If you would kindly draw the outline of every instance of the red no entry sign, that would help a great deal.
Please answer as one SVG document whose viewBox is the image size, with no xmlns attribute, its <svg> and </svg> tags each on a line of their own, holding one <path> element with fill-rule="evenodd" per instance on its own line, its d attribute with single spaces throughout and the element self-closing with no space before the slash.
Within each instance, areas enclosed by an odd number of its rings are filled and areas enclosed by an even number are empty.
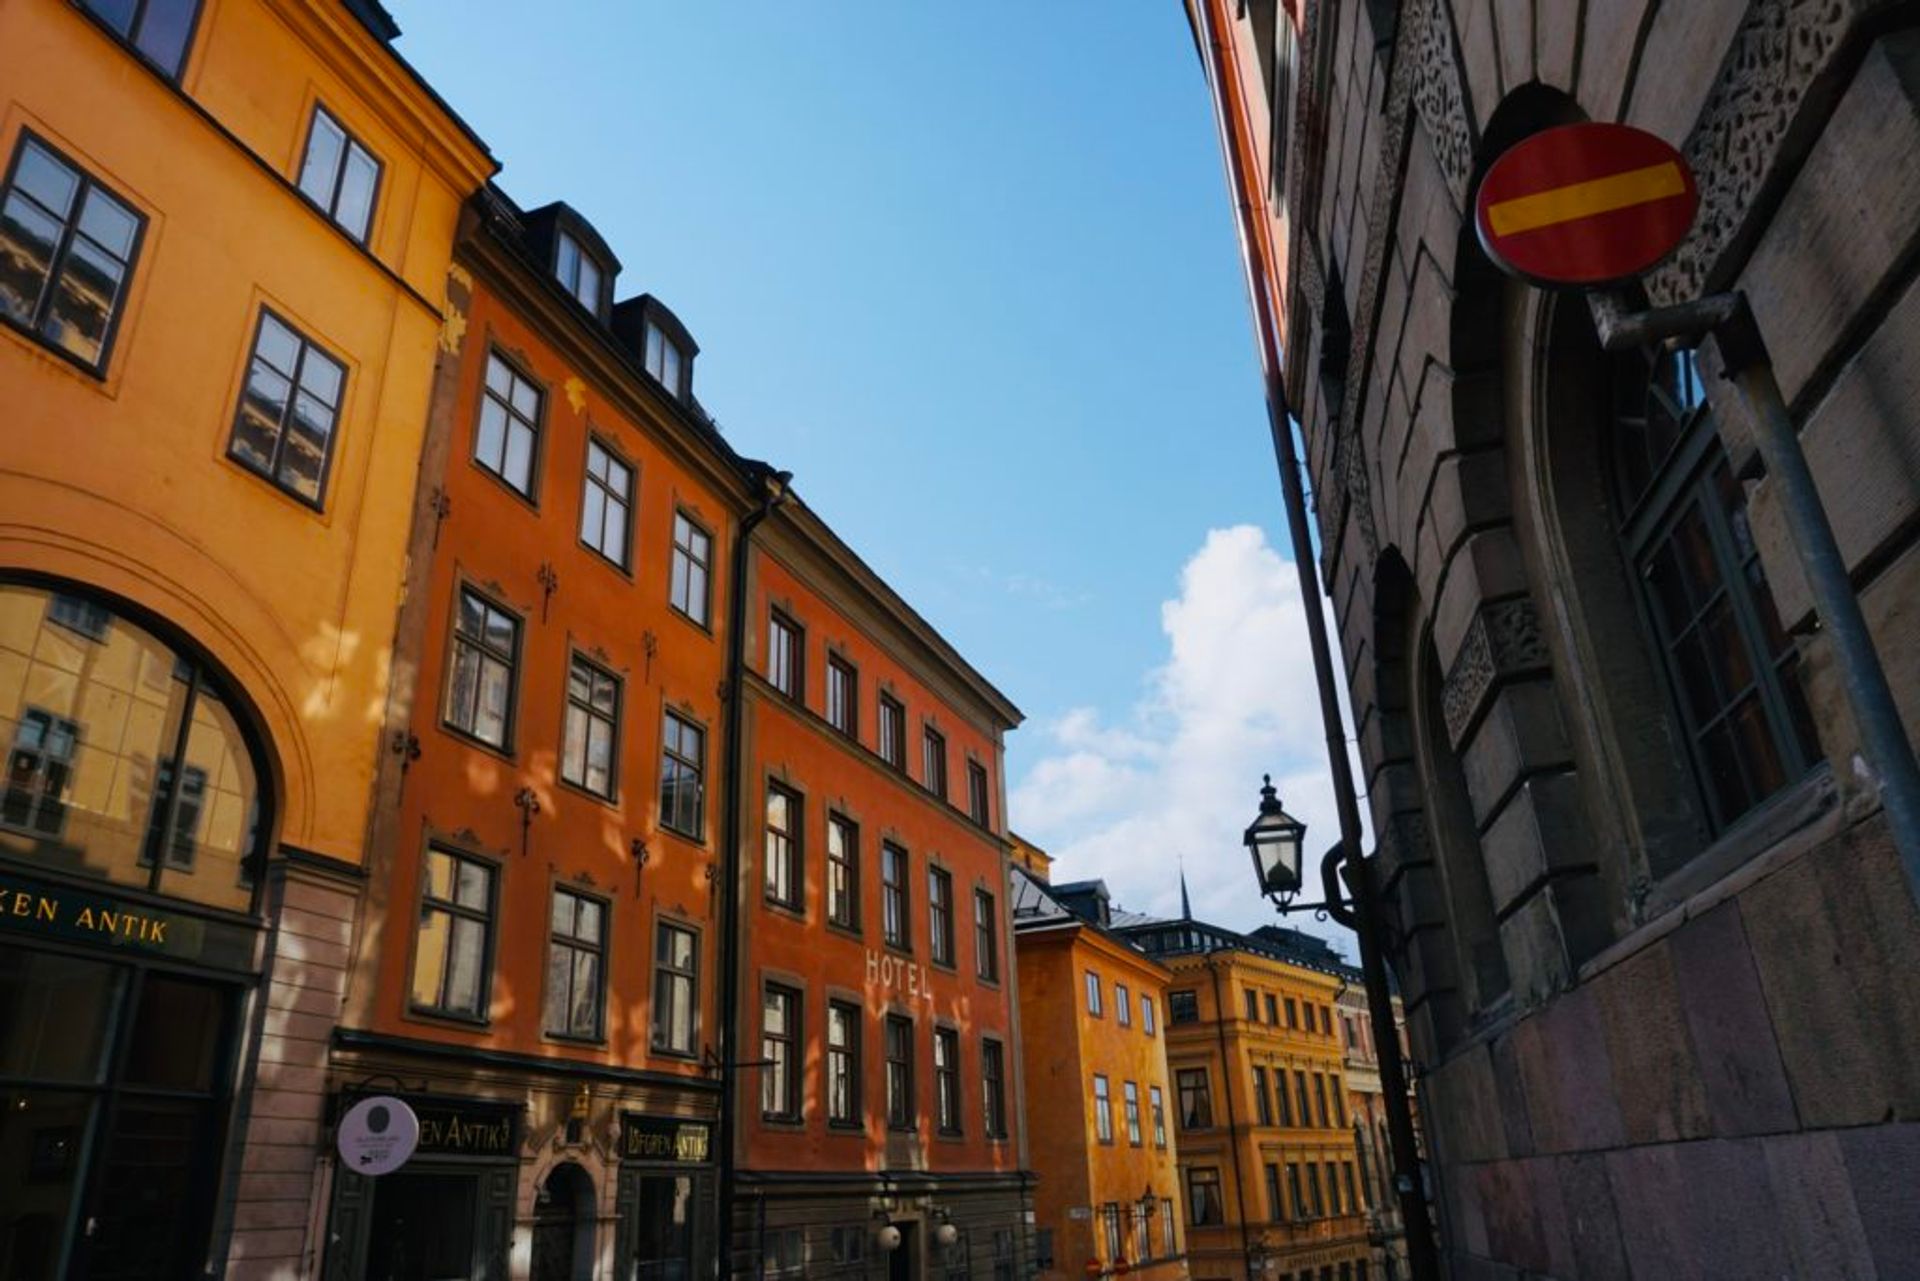
<svg viewBox="0 0 1920 1281">
<path fill-rule="evenodd" d="M 1482 181 L 1475 205 L 1476 227 L 1483 247 L 1498 266 L 1545 286 L 1582 287 L 1617 281 L 1645 272 L 1669 254 L 1683 239 L 1698 209 L 1698 190 L 1687 164 L 1674 148 L 1650 133 L 1615 123 L 1583 123 L 1545 130 L 1512 147 L 1495 162 Z"/>
</svg>

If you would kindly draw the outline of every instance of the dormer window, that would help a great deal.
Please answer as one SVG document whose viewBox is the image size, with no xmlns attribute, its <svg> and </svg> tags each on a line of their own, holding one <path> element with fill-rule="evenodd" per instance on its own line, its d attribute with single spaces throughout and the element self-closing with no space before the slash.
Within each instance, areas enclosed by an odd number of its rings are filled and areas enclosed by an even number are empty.
<svg viewBox="0 0 1920 1281">
<path fill-rule="evenodd" d="M 558 234 L 556 243 L 555 274 L 560 283 L 585 307 L 596 315 L 600 315 L 602 270 L 591 255 L 585 251 L 574 237 L 563 231 Z"/>
<path fill-rule="evenodd" d="M 683 396 L 683 372 L 685 364 L 685 355 L 678 343 L 658 325 L 648 324 L 645 353 L 645 366 L 648 372 L 677 398 Z"/>
</svg>

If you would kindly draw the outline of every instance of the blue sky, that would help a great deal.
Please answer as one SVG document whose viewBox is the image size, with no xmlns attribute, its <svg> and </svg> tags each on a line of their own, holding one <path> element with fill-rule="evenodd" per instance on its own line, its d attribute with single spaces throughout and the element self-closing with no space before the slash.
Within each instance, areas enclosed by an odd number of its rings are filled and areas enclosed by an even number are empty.
<svg viewBox="0 0 1920 1281">
<path fill-rule="evenodd" d="M 1298 805 L 1328 833 L 1332 811 L 1313 796 L 1318 736 L 1290 572 L 1272 550 L 1284 533 L 1233 231 L 1202 74 L 1178 0 L 936 3 L 626 3 L 389 0 L 404 31 L 399 47 L 494 149 L 507 191 L 527 207 L 563 198 L 592 220 L 624 263 L 617 296 L 652 291 L 677 311 L 701 344 L 696 391 L 738 448 L 791 469 L 806 500 L 1030 717 L 1008 742 L 1013 825 L 1063 856 L 1062 876 L 1106 875 L 1129 905 L 1171 911 L 1176 858 L 1184 855 L 1198 908 L 1248 926 L 1269 918 L 1246 905 L 1249 873 L 1235 836 L 1252 814 L 1261 770 L 1300 780 Z"/>
</svg>

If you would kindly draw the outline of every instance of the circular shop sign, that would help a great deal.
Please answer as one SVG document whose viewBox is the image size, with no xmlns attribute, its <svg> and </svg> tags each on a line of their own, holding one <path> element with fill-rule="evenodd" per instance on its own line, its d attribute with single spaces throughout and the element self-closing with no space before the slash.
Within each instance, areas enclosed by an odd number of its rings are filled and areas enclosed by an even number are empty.
<svg viewBox="0 0 1920 1281">
<path fill-rule="evenodd" d="M 1689 231 L 1699 205 L 1699 193 L 1691 169 L 1677 150 L 1650 132 L 1612 123 L 1583 123 L 1547 129 L 1513 146 L 1497 159 L 1483 178 L 1475 203 L 1475 226 L 1486 253 L 1503 269 L 1546 287 L 1586 287 L 1623 280 L 1647 271 L 1673 251 Z"/>
<path fill-rule="evenodd" d="M 406 1102 L 390 1096 L 373 1096 L 356 1103 L 341 1119 L 337 1128 L 336 1147 L 345 1168 L 366 1176 L 380 1176 L 397 1170 L 412 1156 L 419 1142 L 419 1124 L 416 1114 Z"/>
</svg>

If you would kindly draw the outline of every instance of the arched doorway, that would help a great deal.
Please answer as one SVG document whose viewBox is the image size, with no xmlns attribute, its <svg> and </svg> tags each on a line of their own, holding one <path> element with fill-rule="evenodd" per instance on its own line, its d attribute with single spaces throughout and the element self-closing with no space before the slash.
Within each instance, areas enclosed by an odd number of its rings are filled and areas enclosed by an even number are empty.
<svg viewBox="0 0 1920 1281">
<path fill-rule="evenodd" d="M 596 1210 L 593 1183 L 581 1166 L 571 1161 L 556 1165 L 541 1184 L 536 1195 L 532 1241 L 532 1281 L 590 1281 L 593 1274 Z"/>
</svg>

